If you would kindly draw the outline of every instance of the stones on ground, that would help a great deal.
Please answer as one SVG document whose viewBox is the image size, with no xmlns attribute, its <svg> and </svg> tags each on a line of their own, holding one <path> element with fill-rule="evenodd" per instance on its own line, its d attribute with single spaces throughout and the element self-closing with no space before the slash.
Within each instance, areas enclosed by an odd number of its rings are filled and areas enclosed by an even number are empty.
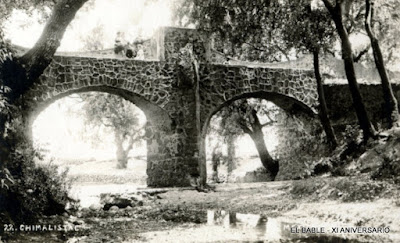
<svg viewBox="0 0 400 243">
<path fill-rule="evenodd" d="M 96 211 L 100 209 L 101 209 L 101 205 L 99 204 L 91 204 L 89 207 L 90 210 L 92 211 Z"/>
<path fill-rule="evenodd" d="M 118 208 L 125 208 L 129 207 L 133 208 L 139 206 L 143 206 L 143 196 L 140 194 L 101 194 L 100 197 L 100 201 L 103 206 L 103 210 L 109 211 L 114 205 Z"/>
<path fill-rule="evenodd" d="M 119 207 L 117 206 L 111 206 L 108 211 L 113 212 L 115 212 L 119 210 Z"/>
</svg>

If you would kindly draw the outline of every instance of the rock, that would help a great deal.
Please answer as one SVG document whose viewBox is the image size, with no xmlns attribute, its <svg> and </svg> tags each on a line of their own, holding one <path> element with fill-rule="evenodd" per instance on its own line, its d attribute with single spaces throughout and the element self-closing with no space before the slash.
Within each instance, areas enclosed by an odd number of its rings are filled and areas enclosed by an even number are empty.
<svg viewBox="0 0 400 243">
<path fill-rule="evenodd" d="M 108 210 L 111 211 L 118 211 L 119 209 L 119 207 L 117 206 L 113 206 Z"/>
<path fill-rule="evenodd" d="M 132 200 L 139 203 L 139 202 L 143 203 L 143 196 L 142 195 L 138 195 L 132 194 L 134 195 L 130 195 L 131 200 Z"/>
<path fill-rule="evenodd" d="M 141 195 L 132 194 L 128 195 L 114 194 L 101 194 L 101 203 L 104 204 L 103 210 L 109 210 L 112 206 L 116 206 L 119 208 L 125 208 L 129 206 L 132 207 L 138 206 L 142 206 L 143 204 L 143 196 Z"/>
<path fill-rule="evenodd" d="M 78 221 L 74 221 L 73 224 L 76 225 L 84 225 L 84 221 L 82 220 L 76 220 Z"/>
<path fill-rule="evenodd" d="M 91 204 L 89 207 L 90 210 L 92 211 L 96 211 L 100 209 L 101 207 L 101 205 L 99 204 Z"/>
<path fill-rule="evenodd" d="M 77 221 L 79 219 L 76 217 L 71 215 L 68 220 L 68 222 L 72 223 Z"/>
</svg>

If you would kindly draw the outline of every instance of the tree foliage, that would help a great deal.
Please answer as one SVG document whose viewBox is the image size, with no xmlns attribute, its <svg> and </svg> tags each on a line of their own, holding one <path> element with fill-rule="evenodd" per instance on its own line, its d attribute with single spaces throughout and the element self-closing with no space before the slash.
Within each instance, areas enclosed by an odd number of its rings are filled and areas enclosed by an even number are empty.
<svg viewBox="0 0 400 243">
<path fill-rule="evenodd" d="M 114 137 L 114 142 L 116 146 L 117 168 L 126 168 L 128 160 L 129 153 L 132 149 L 134 144 L 140 142 L 144 135 L 143 130 L 139 123 L 139 115 L 137 112 L 137 108 L 130 102 L 118 96 L 105 93 L 91 93 L 87 94 L 80 94 L 83 101 L 83 106 L 82 108 L 87 125 L 95 129 L 98 129 L 102 127 L 107 131 L 113 133 Z"/>
<path fill-rule="evenodd" d="M 50 11 L 51 8 L 55 5 L 57 1 L 55 0 L 12 0 L 14 1 L 8 0 L 6 0 L 1 2 L 0 7 L 0 26 L 6 19 L 10 17 L 10 16 L 14 10 L 21 10 L 29 14 L 30 14 L 34 11 L 37 11 L 41 13 L 43 18 L 45 19 L 49 17 L 48 15 Z"/>
<path fill-rule="evenodd" d="M 212 35 L 220 42 L 216 44 L 216 48 L 228 55 L 242 60 L 257 61 L 277 61 L 288 60 L 292 50 L 287 45 L 282 39 L 281 26 L 284 23 L 277 21 L 279 16 L 284 14 L 279 1 L 274 1 L 258 0 L 254 1 L 236 0 L 222 0 L 218 1 L 210 0 L 204 1 L 195 0 L 186 2 L 178 12 L 178 16 L 187 16 L 181 12 L 187 12 L 196 27 Z"/>
</svg>

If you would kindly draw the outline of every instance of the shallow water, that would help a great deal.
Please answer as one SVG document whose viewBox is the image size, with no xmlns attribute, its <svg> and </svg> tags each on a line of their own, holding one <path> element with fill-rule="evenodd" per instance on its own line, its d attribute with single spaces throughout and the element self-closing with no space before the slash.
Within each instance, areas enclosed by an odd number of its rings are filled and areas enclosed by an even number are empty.
<svg viewBox="0 0 400 243">
<path fill-rule="evenodd" d="M 89 183 L 85 184 L 73 185 L 72 190 L 71 188 L 70 194 L 74 199 L 79 199 L 80 205 L 84 208 L 88 207 L 93 204 L 100 204 L 100 194 L 105 193 L 117 194 L 130 193 L 137 191 L 139 189 L 146 188 L 146 185 L 129 183 L 121 184 L 106 184 Z"/>
<path fill-rule="evenodd" d="M 274 218 L 270 218 L 260 215 L 229 212 L 222 210 L 207 210 L 207 222 L 199 226 L 195 225 L 188 228 L 174 228 L 166 231 L 150 232 L 142 234 L 144 242 L 177 242 L 175 241 L 184 242 L 244 242 L 299 242 L 348 243 L 358 243 L 363 241 L 351 239 L 342 238 L 338 236 L 334 236 L 318 233 L 301 233 L 301 227 Z M 296 231 L 296 226 L 298 230 Z"/>
<path fill-rule="evenodd" d="M 219 225 L 223 227 L 226 227 L 241 231 L 251 232 L 261 240 L 269 240 L 269 241 L 285 239 L 293 239 L 293 242 L 335 242 L 340 243 L 344 242 L 357 243 L 357 240 L 350 240 L 338 237 L 324 235 L 322 232 L 322 228 L 301 228 L 301 226 L 295 225 L 272 218 L 268 218 L 262 215 L 248 214 L 244 214 L 232 212 L 228 212 L 223 210 L 217 211 L 209 210 L 207 213 L 207 225 Z M 313 231 L 317 233 L 308 233 Z"/>
</svg>

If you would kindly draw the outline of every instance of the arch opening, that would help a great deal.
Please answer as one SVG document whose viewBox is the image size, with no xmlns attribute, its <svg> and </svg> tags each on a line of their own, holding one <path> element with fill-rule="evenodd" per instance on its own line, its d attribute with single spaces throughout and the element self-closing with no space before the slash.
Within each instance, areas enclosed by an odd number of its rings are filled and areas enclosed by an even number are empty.
<svg viewBox="0 0 400 243">
<path fill-rule="evenodd" d="M 202 179 L 206 176 L 208 183 L 223 182 L 251 182 L 276 180 L 295 179 L 307 176 L 307 166 L 312 161 L 301 161 L 295 162 L 295 158 L 291 159 L 290 156 L 295 156 L 301 149 L 303 142 L 311 144 L 314 136 L 318 134 L 317 144 L 324 139 L 323 132 L 316 115 L 311 108 L 299 101 L 287 96 L 265 92 L 255 92 L 241 95 L 222 103 L 207 115 L 202 128 L 202 134 L 204 153 L 204 157 L 201 162 Z M 275 176 L 271 172 L 272 167 L 268 167 L 268 161 L 277 163 L 279 170 Z M 314 149 L 319 151 L 316 156 L 326 152 L 325 145 L 320 144 Z M 298 156 L 303 158 L 316 151 L 306 151 L 303 156 Z M 222 176 L 215 176 L 217 167 L 222 172 L 217 172 Z M 285 151 L 285 147 L 289 146 L 293 145 Z"/>
<path fill-rule="evenodd" d="M 41 149 L 45 153 L 45 158 L 41 163 L 50 163 L 59 165 L 61 171 L 68 168 L 68 175 L 72 180 L 72 195 L 81 201 L 82 206 L 89 206 L 97 201 L 100 193 L 111 192 L 119 192 L 127 188 L 134 188 L 146 186 L 148 162 L 148 141 L 146 133 L 148 127 L 152 127 L 153 118 L 164 115 L 160 112 L 154 113 L 159 108 L 147 102 L 139 96 L 135 96 L 122 90 L 98 88 L 87 88 L 62 94 L 38 105 L 31 113 L 29 121 L 34 146 Z"/>
</svg>

